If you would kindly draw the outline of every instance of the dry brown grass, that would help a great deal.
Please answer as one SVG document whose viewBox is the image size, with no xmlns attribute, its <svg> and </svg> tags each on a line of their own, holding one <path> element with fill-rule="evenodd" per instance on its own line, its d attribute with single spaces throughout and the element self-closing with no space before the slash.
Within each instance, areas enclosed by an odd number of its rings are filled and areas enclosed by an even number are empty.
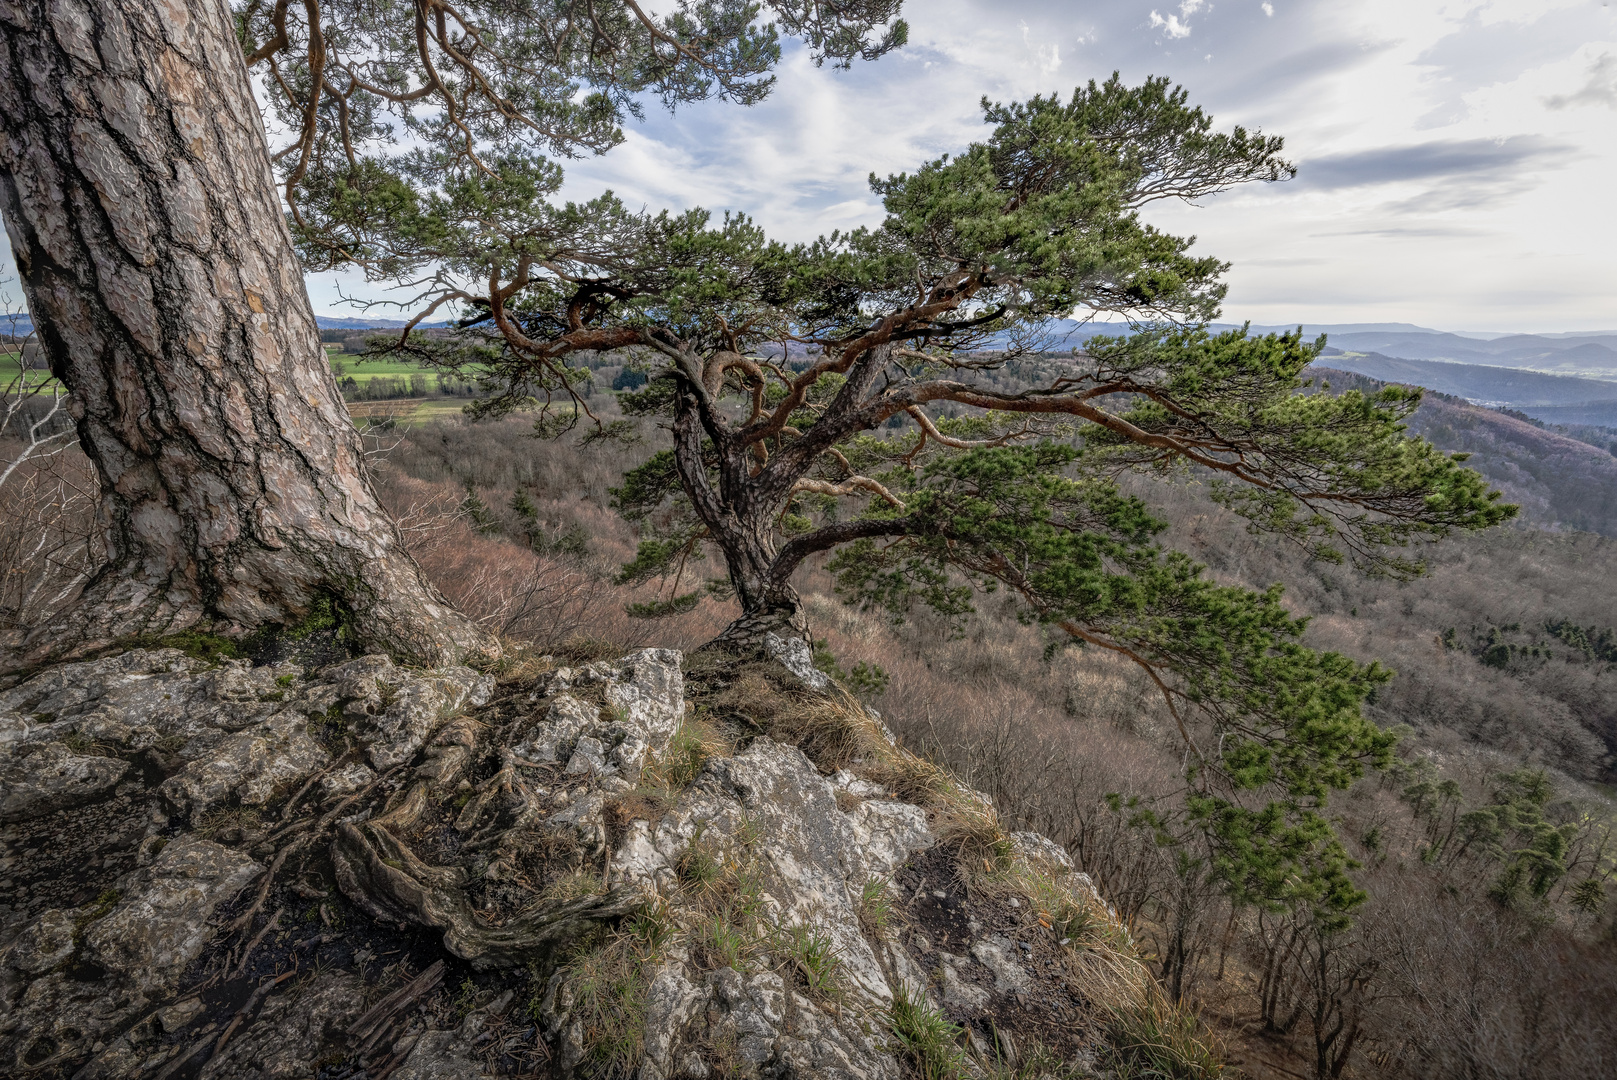
<svg viewBox="0 0 1617 1080">
<path fill-rule="evenodd" d="M 728 671 L 729 687 L 712 697 L 714 726 L 646 785 L 673 791 L 737 728 L 800 744 L 823 769 L 848 768 L 931 810 L 936 830 L 978 877 L 975 886 L 1012 890 L 1037 902 L 1040 912 L 1101 942 L 1078 955 L 1098 993 L 1128 1004 L 1158 953 L 1173 886 L 1172 854 L 1107 806 L 1108 793 L 1166 796 L 1183 786 L 1181 751 L 1160 700 L 1125 661 L 1071 648 L 1046 661 L 1040 629 L 1020 625 L 990 599 L 963 638 L 922 612 L 903 627 L 841 605 L 818 562 L 797 576 L 812 626 L 846 669 L 863 660 L 886 670 L 887 690 L 871 700 L 902 744 L 893 748 L 852 698 L 829 701 L 794 692 L 765 667 Z M 1527 625 L 1551 616 L 1609 623 L 1608 572 L 1617 548 L 1599 537 L 1500 535 L 1441 548 L 1433 576 L 1409 585 L 1365 582 L 1252 539 L 1190 489 L 1153 493 L 1173 521 L 1173 542 L 1208 560 L 1221 580 L 1258 585 L 1285 578 L 1298 613 L 1318 613 L 1309 640 L 1368 659 L 1379 654 L 1402 672 L 1371 709 L 1381 722 L 1410 721 L 1472 797 L 1508 754 L 1527 754 L 1592 775 L 1599 770 L 1597 735 L 1613 732 L 1611 681 L 1593 666 L 1558 665 L 1538 673 L 1494 671 L 1434 645 L 1435 631 L 1508 617 Z M 533 441 L 522 418 L 485 424 L 444 423 L 420 428 L 375 461 L 379 486 L 427 573 L 458 605 L 517 644 L 507 677 L 531 677 L 556 658 L 605 660 L 646 644 L 691 650 L 715 636 L 734 614 L 734 605 L 708 597 L 686 615 L 651 622 L 628 617 L 625 606 L 658 593 L 612 585 L 610 577 L 633 554 L 636 536 L 610 508 L 607 488 L 653 449 Z M 1458 872 L 1419 865 L 1421 824 L 1393 790 L 1367 783 L 1332 805 L 1348 843 L 1369 864 L 1356 839 L 1378 828 L 1388 863 L 1362 875 L 1376 898 L 1361 916 L 1368 947 L 1415 959 L 1401 976 L 1384 964 L 1378 985 L 1405 993 L 1422 976 L 1436 1006 L 1378 1005 L 1362 1044 L 1385 1076 L 1491 1074 L 1479 1061 L 1534 1078 L 1599 1059 L 1615 1038 L 1606 1019 L 1609 948 L 1593 940 L 1611 924 L 1609 908 L 1574 933 L 1495 913 L 1485 892 L 1490 870 L 1479 864 Z M 28 497 L 0 492 L 0 559 L 26 568 L 0 582 L 0 622 L 71 587 L 96 539 L 91 506 L 65 497 L 44 472 Z M 1235 1032 L 1252 1022 L 1241 979 L 1256 938 L 1218 901 L 1196 916 L 1186 995 L 1221 1008 Z M 1007 832 L 1038 830 L 1068 849 L 1111 906 L 1050 893 L 1047 873 L 1026 874 L 1006 851 Z M 543 541 L 536 551 L 510 497 L 519 489 L 532 501 Z M 480 532 L 459 509 L 472 482 L 492 521 Z M 1286 1043 L 1277 1049 L 1290 1073 L 1312 1068 L 1312 1058 Z M 64 455 L 61 464 L 81 470 L 93 496 L 93 478 L 81 456 Z M 724 571 L 709 561 L 681 589 Z M 973 788 L 989 795 L 991 807 L 967 796 Z M 583 535 L 583 551 L 558 542 Z M 1465 997 L 1466 980 L 1488 992 Z"/>
<path fill-rule="evenodd" d="M 886 788 L 894 796 L 926 808 L 941 846 L 951 851 L 962 874 L 977 887 L 994 894 L 1025 898 L 1043 924 L 1064 939 L 1073 974 L 1088 1000 L 1106 1012 L 1131 1015 L 1150 1002 L 1151 978 L 1123 921 L 1085 884 L 1058 867 L 1019 851 L 995 806 L 942 766 L 889 739 L 880 721 L 857 699 L 837 686 L 829 695 L 806 692 L 775 665 L 751 664 L 738 668 L 717 658 L 697 657 L 690 676 L 696 688 L 717 681 L 723 689 L 698 699 L 706 711 L 750 725 L 776 739 L 798 746 L 823 771 L 844 769 Z"/>
<path fill-rule="evenodd" d="M 653 598 L 654 589 L 616 586 L 611 579 L 616 567 L 633 555 L 633 542 L 620 518 L 589 502 L 568 503 L 538 502 L 541 520 L 565 520 L 561 528 L 578 531 L 590 539 L 583 554 L 539 553 L 510 535 L 491 535 L 478 529 L 463 508 L 466 490 L 449 482 L 419 479 L 389 465 L 378 469 L 377 485 L 384 504 L 400 523 L 409 549 L 431 581 L 461 610 L 503 638 L 553 652 L 595 641 L 594 651 L 606 658 L 651 645 L 691 649 L 714 637 L 733 618 L 733 606 L 707 597 L 690 613 L 652 622 L 629 617 L 627 605 Z M 500 491 L 479 491 L 491 511 L 503 504 Z"/>
</svg>

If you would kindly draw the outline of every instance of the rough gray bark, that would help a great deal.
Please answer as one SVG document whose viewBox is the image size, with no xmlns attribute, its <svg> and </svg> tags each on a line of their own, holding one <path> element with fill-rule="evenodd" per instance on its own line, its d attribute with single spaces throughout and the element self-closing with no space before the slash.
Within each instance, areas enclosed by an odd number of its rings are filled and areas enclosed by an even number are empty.
<svg viewBox="0 0 1617 1080">
<path fill-rule="evenodd" d="M 702 408 L 692 388 L 683 388 L 674 425 L 675 459 L 682 487 L 725 559 L 728 576 L 742 614 L 703 648 L 717 648 L 739 653 L 761 650 L 768 635 L 809 640 L 808 626 L 798 596 L 789 583 L 797 559 L 782 571 L 772 538 L 774 523 L 791 492 L 790 480 L 767 489 L 753 481 L 750 450 L 735 440 L 727 429 L 710 421 L 704 424 Z M 718 492 L 714 490 L 707 474 L 703 437 L 710 439 L 719 460 Z"/>
<path fill-rule="evenodd" d="M 29 634 L 28 658 L 78 652 L 111 639 L 199 626 L 230 633 L 298 618 L 325 589 L 350 604 L 364 645 L 432 664 L 493 649 L 489 639 L 450 607 L 422 577 L 366 478 L 361 447 L 329 369 L 273 182 L 261 120 L 227 8 L 215 0 L 0 0 L 0 205 L 27 299 L 55 374 L 69 387 L 81 443 L 100 471 L 110 561 L 68 615 Z"/>
</svg>

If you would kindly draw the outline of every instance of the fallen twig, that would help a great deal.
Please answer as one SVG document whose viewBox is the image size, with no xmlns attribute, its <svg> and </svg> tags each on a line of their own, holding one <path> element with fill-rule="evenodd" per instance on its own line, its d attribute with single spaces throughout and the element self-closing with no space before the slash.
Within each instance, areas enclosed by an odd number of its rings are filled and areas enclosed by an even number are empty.
<svg viewBox="0 0 1617 1080">
<path fill-rule="evenodd" d="M 312 835 L 299 838 L 289 843 L 278 852 L 275 859 L 263 875 L 258 893 L 253 904 L 240 916 L 226 926 L 226 933 L 232 933 L 248 926 L 261 909 L 270 891 L 277 873 L 290 854 L 312 838 Z"/>
<path fill-rule="evenodd" d="M 362 1040 L 361 1051 L 368 1051 L 388 1025 L 395 1014 L 436 988 L 442 980 L 444 972 L 444 961 L 437 960 L 409 983 L 381 1000 L 358 1019 L 349 1029 L 349 1033 L 353 1038 Z"/>
<path fill-rule="evenodd" d="M 161 1072 L 157 1073 L 153 1080 L 165 1080 L 178 1071 L 188 1063 L 213 1040 L 212 1034 L 208 1034 L 197 1040 L 186 1050 L 169 1062 Z"/>
</svg>

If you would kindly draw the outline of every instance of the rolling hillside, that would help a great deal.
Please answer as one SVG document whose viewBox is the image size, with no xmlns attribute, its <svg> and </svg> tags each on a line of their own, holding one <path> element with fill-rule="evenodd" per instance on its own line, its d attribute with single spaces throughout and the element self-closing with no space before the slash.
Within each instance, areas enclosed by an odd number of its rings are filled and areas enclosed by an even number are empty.
<svg viewBox="0 0 1617 1080">
<path fill-rule="evenodd" d="M 1451 394 L 1429 391 L 1411 422 L 1410 428 L 1446 451 L 1472 453 L 1471 464 L 1504 492 L 1506 498 L 1521 505 L 1525 522 L 1541 527 L 1585 530 L 1617 538 L 1617 459 L 1612 453 L 1495 410 L 1479 407 Z M 1328 382 L 1335 391 L 1354 388 L 1370 392 L 1390 381 L 1409 383 L 1413 379 L 1378 380 L 1353 371 L 1317 366 L 1307 372 Z"/>
<path fill-rule="evenodd" d="M 1604 402 L 1617 412 L 1617 382 L 1548 374 L 1508 366 L 1468 364 L 1400 358 L 1374 353 L 1346 352 L 1328 347 L 1320 361 L 1334 369 L 1350 371 L 1386 382 L 1417 385 L 1482 404 L 1514 407 L 1575 405 L 1598 409 Z"/>
<path fill-rule="evenodd" d="M 1562 338 L 1521 334 L 1484 341 L 1443 333 L 1396 333 L 1354 332 L 1328 335 L 1330 347 L 1350 352 L 1372 352 L 1403 359 L 1522 368 L 1546 373 L 1617 378 L 1617 335 L 1592 335 L 1588 337 Z"/>
</svg>

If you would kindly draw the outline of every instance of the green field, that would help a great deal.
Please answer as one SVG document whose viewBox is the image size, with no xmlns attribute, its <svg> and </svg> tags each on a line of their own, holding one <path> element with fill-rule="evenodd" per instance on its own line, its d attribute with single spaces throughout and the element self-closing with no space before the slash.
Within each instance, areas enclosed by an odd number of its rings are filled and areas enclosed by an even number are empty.
<svg viewBox="0 0 1617 1080">
<path fill-rule="evenodd" d="M 429 394 L 437 395 L 436 376 L 413 363 L 397 361 L 370 360 L 361 362 L 356 358 L 342 354 L 341 347 L 328 345 L 327 350 L 335 374 L 342 378 L 352 378 L 357 385 L 366 386 L 380 377 L 396 378 L 419 374 L 427 375 Z M 443 398 L 442 397 L 386 399 L 417 403 L 417 408 L 408 422 L 417 423 L 424 417 L 436 418 L 452 413 L 457 415 L 467 399 L 461 398 Z M 13 348 L 0 348 L 0 389 L 8 385 L 20 372 L 20 350 Z M 358 406 L 377 405 L 383 402 L 354 402 Z M 43 376 L 45 372 L 36 372 L 34 377 Z"/>
<path fill-rule="evenodd" d="M 326 344 L 326 350 L 334 373 L 342 384 L 346 397 L 367 399 L 349 401 L 349 407 L 356 423 L 363 427 L 368 422 L 386 421 L 412 427 L 460 415 L 468 398 L 440 395 L 436 374 L 413 363 L 393 360 L 360 360 L 357 356 L 342 353 L 340 345 Z M 365 392 L 377 378 L 406 379 L 414 375 L 425 376 L 427 396 L 391 396 L 369 399 Z M 0 389 L 6 388 L 20 372 L 20 350 L 13 347 L 0 347 Z M 47 373 L 34 372 L 35 379 Z"/>
<path fill-rule="evenodd" d="M 388 360 L 359 360 L 356 355 L 342 353 L 340 345 L 327 344 L 326 351 L 335 372 L 353 377 L 359 382 L 368 382 L 379 376 L 405 376 L 423 372 L 423 368 L 413 363 Z"/>
<path fill-rule="evenodd" d="M 20 350 L 9 348 L 0 347 L 0 388 L 7 387 L 20 372 Z M 36 379 L 49 373 L 37 371 L 33 373 L 32 379 Z"/>
</svg>

